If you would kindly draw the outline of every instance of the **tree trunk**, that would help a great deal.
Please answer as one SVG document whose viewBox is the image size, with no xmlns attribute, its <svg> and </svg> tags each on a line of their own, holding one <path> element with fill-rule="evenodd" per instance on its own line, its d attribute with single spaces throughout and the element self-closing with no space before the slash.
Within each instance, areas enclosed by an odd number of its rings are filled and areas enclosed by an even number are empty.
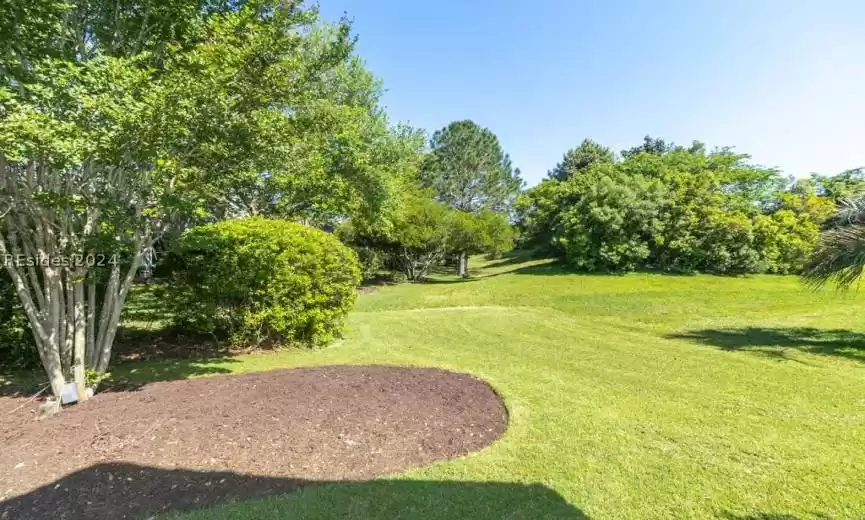
<svg viewBox="0 0 865 520">
<path fill-rule="evenodd" d="M 85 362 L 86 369 L 95 369 L 95 333 L 96 329 L 95 324 L 97 303 L 96 300 L 96 282 L 94 278 L 94 273 L 90 272 L 86 281 L 87 287 L 86 325 Z"/>
<path fill-rule="evenodd" d="M 73 293 L 74 298 L 73 315 L 73 327 L 74 331 L 73 350 L 73 373 L 79 403 L 87 400 L 86 383 L 85 357 L 86 349 L 86 323 L 84 299 L 84 273 L 79 270 L 76 274 Z"/>
<path fill-rule="evenodd" d="M 468 277 L 468 253 L 464 251 L 459 253 L 458 269 L 458 273 L 460 277 L 464 279 Z"/>
</svg>

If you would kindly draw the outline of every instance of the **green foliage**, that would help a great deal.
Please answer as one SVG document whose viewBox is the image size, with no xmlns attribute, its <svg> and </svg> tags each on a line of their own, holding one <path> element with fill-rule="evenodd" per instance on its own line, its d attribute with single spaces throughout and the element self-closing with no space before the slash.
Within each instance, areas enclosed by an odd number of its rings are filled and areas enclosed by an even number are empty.
<svg viewBox="0 0 865 520">
<path fill-rule="evenodd" d="M 562 250 L 566 262 L 574 268 L 592 271 L 603 270 L 610 271 L 631 270 L 642 264 L 651 255 L 651 241 L 660 234 L 663 224 L 660 218 L 661 207 L 667 192 L 659 181 L 636 175 L 623 174 L 610 164 L 593 166 L 586 175 L 572 179 L 572 194 L 576 202 L 563 210 L 561 217 L 561 235 L 555 238 Z"/>
<path fill-rule="evenodd" d="M 561 181 L 548 179 L 521 196 L 516 205 L 524 247 L 543 247 L 575 268 L 592 271 L 615 271 L 650 268 L 681 272 L 700 271 L 727 274 L 759 272 L 784 273 L 799 272 L 816 241 L 818 230 L 834 211 L 834 203 L 826 196 L 820 195 L 813 182 L 799 182 L 787 189 L 784 180 L 776 170 L 757 167 L 747 163 L 748 157 L 725 148 L 708 153 L 699 141 L 684 149 L 648 136 L 644 144 L 623 153 L 624 161 L 598 163 Z"/>
<path fill-rule="evenodd" d="M 450 235 L 449 222 L 451 210 L 441 203 L 419 194 L 410 194 L 406 196 L 401 212 L 394 220 L 392 233 L 384 245 L 390 252 L 398 269 L 406 275 L 407 279 L 415 281 L 424 279 L 432 266 L 441 261 L 448 250 Z"/>
<path fill-rule="evenodd" d="M 53 356 L 41 356 L 57 390 L 61 364 L 66 372 L 75 358 L 68 351 L 60 308 L 40 296 L 65 285 L 82 280 L 92 285 L 111 279 L 94 305 L 105 310 L 84 326 L 99 331 L 83 358 L 104 372 L 129 286 L 144 252 L 198 223 L 250 215 L 278 216 L 329 227 L 348 218 L 361 227 L 386 229 L 398 195 L 419 160 L 425 135 L 411 128 L 391 125 L 380 105 L 381 85 L 355 54 L 350 23 L 322 24 L 316 8 L 279 0 L 181 0 L 166 2 L 135 0 L 37 0 L 30 2 L 0 0 L 0 185 L 0 215 L 7 215 L 0 241 L 3 251 L 37 250 L 32 241 L 41 229 L 52 230 L 42 246 L 53 254 L 115 253 L 123 259 L 122 269 L 100 270 L 24 273 L 32 293 L 20 292 L 32 329 Z M 301 310 L 290 317 L 249 314 L 249 324 L 239 324 L 230 317 L 222 322 L 244 337 L 256 323 L 265 328 L 255 339 L 286 333 Z M 334 331 L 327 315 L 309 316 L 301 340 L 323 341 Z"/>
<path fill-rule="evenodd" d="M 22 310 L 12 282 L 5 270 L 0 270 L 0 365 L 7 368 L 24 369 L 38 367 L 40 362 L 28 321 Z"/>
<path fill-rule="evenodd" d="M 0 32 L 26 40 L 3 40 L 8 49 L 0 68 L 8 72 L 0 83 L 0 144 L 7 160 L 49 162 L 54 169 L 79 170 L 85 162 L 104 193 L 86 194 L 81 203 L 101 202 L 109 224 L 126 215 L 130 199 L 151 202 L 140 212 L 148 218 L 199 220 L 240 215 L 271 215 L 327 223 L 347 217 L 376 226 L 390 210 L 406 169 L 418 161 L 424 134 L 407 127 L 391 127 L 379 104 L 382 87 L 354 54 L 349 24 L 322 25 L 315 10 L 270 0 L 243 2 L 188 0 L 156 5 L 135 0 L 64 3 L 45 0 L 29 7 L 18 1 L 0 16 Z M 134 184 L 135 195 L 111 193 L 117 182 L 102 172 L 124 171 L 123 182 Z"/>
<path fill-rule="evenodd" d="M 754 236 L 753 223 L 747 214 L 722 210 L 718 208 L 710 208 L 705 215 L 706 219 L 698 245 L 692 253 L 697 256 L 697 268 L 706 272 L 722 274 L 741 274 L 753 272 L 761 272 L 765 270 L 761 262 L 761 255 L 754 247 Z"/>
<path fill-rule="evenodd" d="M 450 251 L 472 254 L 484 253 L 498 255 L 512 248 L 514 240 L 514 230 L 504 215 L 488 210 L 483 210 L 475 214 L 456 210 L 450 213 L 445 225 L 449 232 L 449 240 L 448 247 Z"/>
<path fill-rule="evenodd" d="M 85 382 L 86 386 L 90 387 L 94 387 L 98 386 L 101 382 L 105 381 L 111 378 L 111 372 L 100 372 L 93 370 L 86 370 L 85 375 Z"/>
<path fill-rule="evenodd" d="M 419 281 L 426 278 L 431 267 L 444 261 L 448 255 L 486 253 L 497 255 L 513 247 L 514 229 L 503 214 L 484 209 L 474 213 L 451 209 L 422 191 L 410 190 L 404 194 L 398 211 L 394 213 L 389 231 L 385 233 L 365 233 L 355 227 L 352 222 L 346 222 L 338 228 L 337 233 L 341 240 L 352 247 L 359 255 L 364 266 L 364 276 L 370 278 L 378 275 L 382 268 L 396 270 L 404 274 L 408 280 Z"/>
<path fill-rule="evenodd" d="M 800 213 L 787 209 L 783 209 L 768 215 L 759 215 L 754 222 L 755 243 L 754 247 L 763 254 L 767 272 L 778 274 L 788 274 L 801 272 L 808 257 L 816 245 L 819 234 L 819 226 L 809 213 Z"/>
<path fill-rule="evenodd" d="M 520 194 L 515 204 L 515 211 L 520 232 L 520 246 L 524 248 L 535 249 L 543 256 L 548 255 L 561 256 L 563 252 L 556 238 L 561 234 L 561 213 L 578 200 L 572 183 L 564 183 L 547 179 L 530 189 Z"/>
<path fill-rule="evenodd" d="M 645 135 L 643 144 L 631 148 L 627 150 L 622 150 L 621 155 L 625 160 L 641 153 L 647 153 L 653 155 L 661 156 L 674 149 L 675 145 L 672 143 L 668 143 L 664 140 L 659 138 L 654 138 L 649 135 Z M 693 147 L 698 147 L 699 143 L 695 143 Z"/>
<path fill-rule="evenodd" d="M 865 168 L 855 168 L 833 176 L 828 176 L 813 174 L 809 180 L 820 194 L 824 195 L 836 202 L 846 199 L 855 198 L 865 195 Z"/>
<path fill-rule="evenodd" d="M 453 122 L 433 135 L 430 144 L 431 151 L 425 158 L 420 174 L 421 186 L 432 190 L 438 200 L 452 208 L 473 213 L 485 208 L 495 211 L 507 211 L 522 186 L 519 170 L 513 168 L 509 157 L 503 151 L 495 134 L 469 120 Z"/>
<path fill-rule="evenodd" d="M 613 163 L 615 159 L 614 154 L 611 149 L 602 146 L 590 139 L 586 139 L 575 149 L 571 149 L 566 152 L 561 162 L 557 164 L 555 168 L 548 173 L 548 177 L 554 180 L 563 181 L 568 179 L 578 174 L 586 172 L 593 164 L 602 164 Z"/>
<path fill-rule="evenodd" d="M 303 225 L 286 221 L 259 218 L 226 221 L 194 228 L 183 234 L 173 250 L 176 266 L 174 276 L 179 290 L 172 302 L 180 322 L 196 331 L 231 338 L 235 343 L 294 342 L 313 344 L 326 343 L 340 334 L 344 316 L 353 307 L 361 274 L 356 255 L 331 234 Z"/>
<path fill-rule="evenodd" d="M 833 227 L 823 232 L 812 255 L 808 260 L 803 274 L 805 279 L 812 287 L 819 288 L 830 282 L 835 282 L 841 289 L 848 289 L 860 280 L 865 270 L 865 196 L 853 199 L 844 199 L 836 216 L 832 219 Z"/>
</svg>

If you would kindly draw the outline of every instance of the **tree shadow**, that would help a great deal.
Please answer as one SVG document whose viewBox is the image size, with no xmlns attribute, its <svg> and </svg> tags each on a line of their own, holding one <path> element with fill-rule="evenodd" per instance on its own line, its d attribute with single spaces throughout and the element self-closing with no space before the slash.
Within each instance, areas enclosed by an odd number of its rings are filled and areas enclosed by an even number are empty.
<svg viewBox="0 0 865 520">
<path fill-rule="evenodd" d="M 136 391 L 150 383 L 179 380 L 202 376 L 232 373 L 234 371 L 223 365 L 240 362 L 232 356 L 213 356 L 199 359 L 171 359 L 159 361 L 131 361 L 121 362 L 111 365 L 108 378 L 99 384 L 99 392 Z M 45 374 L 40 369 L 30 372 L 0 374 L 0 398 L 9 398 L 13 400 L 32 398 L 42 399 L 50 395 Z M 8 406 L 17 407 L 16 403 L 10 401 Z M 41 390 L 40 395 L 33 395 Z"/>
<path fill-rule="evenodd" d="M 728 512 L 723 512 L 721 518 L 729 520 L 802 520 L 800 517 L 792 515 L 775 513 L 766 513 L 762 512 L 758 513 L 741 515 Z M 830 520 L 831 517 L 821 514 L 814 514 L 811 518 Z"/>
<path fill-rule="evenodd" d="M 522 263 L 533 260 L 542 260 L 546 258 L 534 250 L 513 250 L 508 252 L 503 253 L 500 260 L 494 263 L 486 264 L 485 269 L 505 267 Z M 493 259 L 488 257 L 489 261 Z"/>
<path fill-rule="evenodd" d="M 518 519 L 551 518 L 580 520 L 589 518 L 552 489 L 539 484 L 525 485 L 514 483 L 403 480 L 343 481 L 311 481 L 301 479 L 245 475 L 224 471 L 196 471 L 184 469 L 167 469 L 112 462 L 99 464 L 70 474 L 28 493 L 0 502 L 0 518 L 31 519 L 55 518 L 68 520 L 102 518 L 147 518 L 154 515 L 190 511 L 225 504 L 233 504 L 221 511 L 203 512 L 201 518 L 359 518 L 490 519 L 511 518 Z M 235 502 L 294 492 L 283 498 L 276 508 L 271 501 Z"/>
<path fill-rule="evenodd" d="M 809 327 L 781 328 L 746 327 L 747 328 L 705 329 L 668 335 L 664 338 L 693 341 L 729 351 L 753 351 L 763 355 L 780 359 L 788 359 L 785 354 L 786 348 L 814 354 L 841 357 L 865 363 L 865 333 L 842 329 L 821 329 Z"/>
<path fill-rule="evenodd" d="M 545 264 L 523 267 L 515 269 L 511 273 L 522 275 L 551 276 L 564 275 L 585 275 L 594 274 L 574 270 L 560 263 L 551 263 Z"/>
<path fill-rule="evenodd" d="M 100 392 L 138 391 L 149 383 L 180 380 L 210 375 L 229 374 L 233 372 L 230 368 L 220 365 L 228 363 L 238 363 L 239 361 L 231 356 L 196 359 L 175 359 L 152 362 L 131 362 L 119 363 L 111 367 L 110 375 L 100 386 Z"/>
<path fill-rule="evenodd" d="M 515 274 L 528 275 L 551 276 L 560 275 L 583 276 L 604 276 L 615 277 L 622 276 L 633 273 L 650 274 L 654 274 L 667 277 L 692 277 L 696 275 L 696 272 L 667 270 L 650 268 L 641 268 L 631 271 L 587 271 L 574 269 L 560 262 L 552 262 L 544 264 L 523 267 L 510 271 Z"/>
<path fill-rule="evenodd" d="M 170 321 L 174 316 L 164 303 L 171 297 L 168 285 L 164 282 L 155 282 L 148 284 L 136 283 L 124 305 L 123 314 L 124 319 L 139 322 L 159 322 Z"/>
<path fill-rule="evenodd" d="M 112 360 L 117 362 L 174 359 L 208 359 L 229 356 L 235 354 L 227 343 L 218 341 L 216 336 L 192 333 L 175 324 L 175 317 L 166 304 L 171 295 L 169 287 L 163 283 L 136 284 L 123 310 L 123 315 L 112 350 Z"/>
<path fill-rule="evenodd" d="M 174 325 L 168 325 L 157 328 L 140 328 L 127 323 L 118 328 L 117 335 L 112 350 L 112 359 L 119 362 L 173 359 L 208 359 L 240 354 L 245 352 L 232 347 L 228 342 L 218 340 L 213 336 L 192 333 Z"/>
<path fill-rule="evenodd" d="M 7 397 L 11 398 L 24 397 L 28 397 L 41 390 L 44 390 L 48 388 L 47 376 L 40 369 L 30 370 L 0 371 L 0 397 Z"/>
</svg>

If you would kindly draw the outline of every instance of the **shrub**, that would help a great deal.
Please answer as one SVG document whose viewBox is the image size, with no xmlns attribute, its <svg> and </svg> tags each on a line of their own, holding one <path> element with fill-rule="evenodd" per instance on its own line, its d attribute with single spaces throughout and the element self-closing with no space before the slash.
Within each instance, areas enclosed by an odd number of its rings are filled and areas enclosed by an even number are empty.
<svg viewBox="0 0 865 520">
<path fill-rule="evenodd" d="M 754 233 L 752 220 L 744 213 L 725 211 L 713 208 L 706 213 L 706 219 L 702 226 L 704 235 L 702 243 L 696 252 L 701 259 L 699 266 L 702 271 L 719 274 L 726 274 L 735 275 L 749 273 L 766 272 L 765 262 L 761 261 L 760 252 L 754 248 Z"/>
<path fill-rule="evenodd" d="M 173 301 L 180 324 L 197 332 L 230 338 L 234 343 L 253 344 L 286 342 L 322 345 L 340 334 L 344 317 L 353 306 L 361 274 L 356 254 L 331 234 L 296 223 L 258 218 L 225 221 L 191 229 L 181 236 L 172 251 L 173 275 L 179 294 Z"/>
<path fill-rule="evenodd" d="M 782 274 L 796 273 L 801 271 L 819 236 L 819 227 L 807 214 L 798 214 L 789 210 L 780 210 L 769 216 L 765 215 L 759 216 L 755 223 L 755 241 L 765 257 L 768 272 Z"/>
<path fill-rule="evenodd" d="M 572 192 L 577 195 L 574 203 L 561 213 L 561 233 L 557 241 L 568 264 L 577 269 L 591 271 L 628 271 L 640 266 L 648 257 L 651 251 L 653 237 L 660 235 L 663 225 L 659 217 L 665 194 L 663 186 L 658 182 L 639 175 L 623 175 L 610 165 L 593 166 L 588 172 L 568 182 L 573 183 Z"/>
</svg>

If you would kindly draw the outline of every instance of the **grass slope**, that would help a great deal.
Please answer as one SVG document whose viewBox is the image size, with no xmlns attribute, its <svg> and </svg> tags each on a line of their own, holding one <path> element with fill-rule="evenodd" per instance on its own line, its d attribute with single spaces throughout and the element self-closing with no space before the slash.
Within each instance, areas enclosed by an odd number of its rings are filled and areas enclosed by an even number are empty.
<svg viewBox="0 0 865 520">
<path fill-rule="evenodd" d="M 182 517 L 188 519 L 326 517 L 353 518 L 435 517 L 514 518 L 568 518 L 619 519 L 682 518 L 777 519 L 865 517 L 865 325 L 861 320 L 865 306 L 860 294 L 809 293 L 792 277 L 757 276 L 744 278 L 634 274 L 618 277 L 569 274 L 543 263 L 497 262 L 481 266 L 469 282 L 442 277 L 429 284 L 392 286 L 360 297 L 345 341 L 321 350 L 228 358 L 207 363 L 136 364 L 128 377 L 147 379 L 337 363 L 377 363 L 443 367 L 479 375 L 500 391 L 510 411 L 510 427 L 502 439 L 480 453 L 372 483 L 335 483 L 284 496 L 226 506 Z"/>
</svg>

